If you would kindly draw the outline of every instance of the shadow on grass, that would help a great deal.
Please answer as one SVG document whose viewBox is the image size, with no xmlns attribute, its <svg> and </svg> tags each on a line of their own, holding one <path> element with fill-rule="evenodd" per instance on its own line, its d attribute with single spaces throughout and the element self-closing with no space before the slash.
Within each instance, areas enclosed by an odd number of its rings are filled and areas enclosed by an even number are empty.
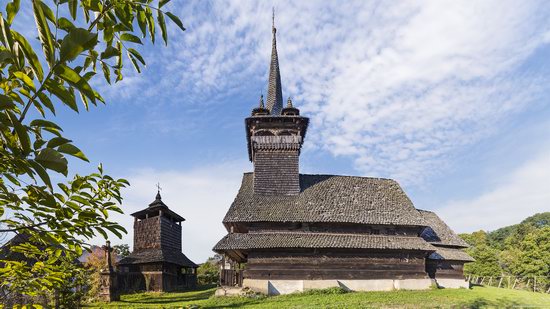
<svg viewBox="0 0 550 309">
<path fill-rule="evenodd" d="M 461 307 L 469 308 L 474 309 L 489 308 L 487 307 L 494 308 L 510 308 L 519 307 L 522 305 L 518 302 L 507 298 L 501 298 L 494 301 L 490 301 L 481 297 L 461 304 Z"/>
<path fill-rule="evenodd" d="M 199 293 L 194 293 L 190 295 L 174 295 L 164 294 L 161 296 L 153 294 L 147 297 L 142 296 L 138 299 L 123 299 L 117 302 L 132 304 L 162 304 L 176 302 L 187 302 L 201 300 L 205 300 L 211 297 L 215 292 L 211 290 L 207 290 Z"/>
</svg>

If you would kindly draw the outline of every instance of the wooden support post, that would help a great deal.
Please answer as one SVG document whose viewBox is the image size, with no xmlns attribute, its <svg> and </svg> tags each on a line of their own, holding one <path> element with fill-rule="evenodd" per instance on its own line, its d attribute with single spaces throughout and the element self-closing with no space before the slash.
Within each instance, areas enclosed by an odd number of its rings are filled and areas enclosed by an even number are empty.
<svg viewBox="0 0 550 309">
<path fill-rule="evenodd" d="M 480 283 L 482 285 L 484 281 L 485 277 L 482 277 L 482 279 Z"/>
<path fill-rule="evenodd" d="M 513 285 L 512 288 L 513 289 L 515 289 L 515 287 L 517 283 L 518 279 L 516 277 Z"/>
<path fill-rule="evenodd" d="M 468 275 L 468 277 L 467 281 L 470 282 L 471 276 L 472 275 Z"/>
<path fill-rule="evenodd" d="M 507 288 L 510 288 L 511 284 L 511 276 L 508 276 L 507 282 L 508 280 Z"/>
<path fill-rule="evenodd" d="M 530 280 L 530 279 L 529 277 L 526 287 L 529 288 Z"/>
<path fill-rule="evenodd" d="M 550 286 L 546 292 L 547 294 L 550 293 Z"/>
<path fill-rule="evenodd" d="M 492 277 L 490 277 L 489 280 L 488 285 L 491 286 L 492 281 Z"/>
<path fill-rule="evenodd" d="M 501 286 L 501 282 L 502 284 L 503 277 L 500 277 L 500 279 L 498 287 L 499 289 Z"/>
</svg>

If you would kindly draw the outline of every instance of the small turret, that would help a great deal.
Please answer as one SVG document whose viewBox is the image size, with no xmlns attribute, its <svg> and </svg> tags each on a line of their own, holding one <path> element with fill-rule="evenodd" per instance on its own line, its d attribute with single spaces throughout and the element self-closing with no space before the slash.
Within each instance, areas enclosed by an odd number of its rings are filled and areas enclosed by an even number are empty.
<svg viewBox="0 0 550 309">
<path fill-rule="evenodd" d="M 287 105 L 286 107 L 282 109 L 282 115 L 285 116 L 299 116 L 299 109 L 293 107 L 291 98 L 289 97 L 287 101 Z"/>
<path fill-rule="evenodd" d="M 263 95 L 261 95 L 259 105 L 259 107 L 252 110 L 252 116 L 266 116 L 270 114 L 270 111 L 264 107 Z"/>
</svg>

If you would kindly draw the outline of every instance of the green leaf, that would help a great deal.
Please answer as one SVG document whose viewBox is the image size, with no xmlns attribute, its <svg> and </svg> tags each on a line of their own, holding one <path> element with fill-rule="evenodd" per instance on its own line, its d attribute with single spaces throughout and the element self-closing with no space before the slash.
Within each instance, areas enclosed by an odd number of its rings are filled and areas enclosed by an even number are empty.
<svg viewBox="0 0 550 309">
<path fill-rule="evenodd" d="M 137 21 L 140 29 L 144 38 L 146 37 L 147 19 L 145 12 L 141 6 L 137 7 L 139 8 L 137 14 Z"/>
<path fill-rule="evenodd" d="M 66 105 L 77 112 L 78 112 L 78 108 L 75 99 L 74 94 L 73 94 L 55 80 L 53 79 L 48 79 L 45 83 L 45 87 L 46 89 L 57 97 Z"/>
<path fill-rule="evenodd" d="M 22 185 L 21 184 L 18 180 L 17 178 L 12 175 L 5 173 L 2 175 L 5 177 L 14 184 L 18 186 Z"/>
<path fill-rule="evenodd" d="M 7 96 L 0 94 L 0 110 L 8 109 L 12 109 L 16 107 L 17 106 L 13 103 L 11 98 Z"/>
<path fill-rule="evenodd" d="M 18 32 L 12 31 L 12 35 L 14 39 L 18 42 L 34 73 L 38 80 L 41 81 L 43 80 L 43 70 L 39 60 L 36 54 L 28 41 L 21 35 Z"/>
<path fill-rule="evenodd" d="M 100 227 L 95 227 L 96 230 L 106 239 L 108 239 L 108 237 L 105 231 Z"/>
<path fill-rule="evenodd" d="M 55 137 L 48 141 L 47 146 L 49 148 L 54 148 L 61 145 L 71 142 L 71 140 L 61 137 Z"/>
<path fill-rule="evenodd" d="M 11 62 L 13 58 L 14 57 L 12 53 L 6 50 L 0 50 L 0 62 L 4 63 L 5 62 Z M 0 38 L 2 37 L 2 33 L 0 31 Z"/>
<path fill-rule="evenodd" d="M 52 128 L 62 131 L 61 127 L 60 127 L 56 124 L 50 121 L 42 119 L 36 119 L 32 121 L 31 121 L 29 125 L 31 126 L 35 126 L 45 128 Z"/>
<path fill-rule="evenodd" d="M 86 50 L 93 48 L 97 43 L 97 34 L 89 32 L 88 30 L 81 28 L 74 28 L 65 36 L 61 44 L 60 51 L 60 61 L 71 61 L 75 59 L 80 53 Z"/>
<path fill-rule="evenodd" d="M 55 116 L 55 109 L 53 104 L 46 94 L 43 92 L 39 92 L 38 95 L 38 97 L 44 106 L 47 107 Z"/>
<path fill-rule="evenodd" d="M 134 58 L 130 52 L 128 52 L 127 55 L 128 57 L 131 61 L 134 67 L 138 73 L 141 73 L 141 71 L 139 67 L 135 58 L 135 56 Z"/>
<path fill-rule="evenodd" d="M 112 41 L 114 36 L 114 28 L 111 26 L 106 25 L 104 30 L 103 33 L 103 40 L 109 44 L 111 44 Z"/>
<path fill-rule="evenodd" d="M 156 42 L 155 41 L 155 24 L 152 12 L 150 8 L 146 6 L 145 11 L 148 27 L 151 38 L 152 43 Z"/>
<path fill-rule="evenodd" d="M 68 0 L 68 4 L 70 13 L 73 20 L 76 20 L 77 12 L 77 7 L 78 1 L 76 0 Z"/>
<path fill-rule="evenodd" d="M 13 52 L 13 48 L 14 44 L 9 25 L 5 19 L 0 14 L 0 29 L 2 33 L 1 34 L 0 38 L 4 44 L 4 46 L 9 50 L 7 51 Z"/>
<path fill-rule="evenodd" d="M 85 155 L 80 149 L 75 146 L 71 144 L 63 144 L 57 148 L 57 151 L 76 157 L 84 161 L 89 162 L 88 158 Z"/>
<path fill-rule="evenodd" d="M 43 118 L 44 116 L 45 118 L 45 113 L 44 109 L 40 103 L 40 102 L 34 99 L 33 98 L 32 103 L 39 112 Z"/>
<path fill-rule="evenodd" d="M 14 72 L 14 76 L 15 76 L 19 79 L 24 82 L 24 84 L 28 86 L 31 90 L 36 91 L 34 84 L 34 83 L 30 77 L 26 74 L 22 72 L 18 71 L 19 72 Z"/>
<path fill-rule="evenodd" d="M 176 24 L 177 24 L 179 28 L 183 31 L 185 31 L 186 30 L 183 25 L 183 24 L 179 18 L 170 12 L 166 12 L 165 14 Z"/>
<path fill-rule="evenodd" d="M 161 8 L 171 0 L 160 0 L 159 3 L 159 9 Z"/>
<path fill-rule="evenodd" d="M 6 7 L 7 16 L 7 20 L 9 24 L 11 24 L 15 16 L 19 10 L 20 6 L 20 0 L 13 0 L 13 2 L 8 3 Z"/>
<path fill-rule="evenodd" d="M 112 57 L 117 56 L 119 53 L 118 49 L 115 48 L 111 46 L 107 46 L 107 47 L 104 52 L 101 53 L 100 58 L 101 59 L 108 59 Z"/>
<path fill-rule="evenodd" d="M 109 84 L 111 84 L 110 75 L 110 68 L 108 66 L 105 62 L 101 62 L 102 69 L 104 76 L 104 77 Z"/>
<path fill-rule="evenodd" d="M 122 23 L 118 25 L 122 25 L 125 29 L 129 31 L 133 31 L 133 27 L 132 24 L 134 16 L 130 6 L 128 5 L 117 5 L 114 11 L 117 18 Z"/>
<path fill-rule="evenodd" d="M 138 51 L 132 48 L 129 48 L 128 51 L 130 53 L 136 58 L 144 65 L 146 65 L 146 64 L 143 58 L 139 53 Z"/>
<path fill-rule="evenodd" d="M 38 150 L 47 142 L 41 139 L 36 139 L 33 144 L 34 150 Z"/>
<path fill-rule="evenodd" d="M 53 149 L 49 148 L 45 148 L 40 151 L 34 160 L 36 161 L 46 168 L 60 173 L 67 176 L 68 168 L 68 162 L 60 153 Z"/>
<path fill-rule="evenodd" d="M 15 131 L 17 135 L 24 152 L 26 154 L 30 153 L 31 147 L 31 143 L 27 130 L 27 128 L 23 125 L 21 123 L 13 113 L 9 112 L 7 113 L 11 121 Z"/>
<path fill-rule="evenodd" d="M 72 30 L 76 28 L 72 22 L 66 18 L 64 17 L 60 17 L 57 22 L 57 24 L 59 28 L 64 30 L 69 33 Z"/>
<path fill-rule="evenodd" d="M 50 189 L 51 190 L 53 190 L 52 184 L 49 176 L 45 169 L 40 164 L 33 160 L 30 160 L 28 161 L 32 168 L 38 175 L 42 180 Z"/>
<path fill-rule="evenodd" d="M 60 64 L 55 69 L 55 74 L 60 77 L 68 83 L 76 88 L 93 102 L 95 103 L 95 96 L 93 91 L 88 82 L 72 69 L 66 65 Z"/>
<path fill-rule="evenodd" d="M 38 30 L 39 38 L 42 44 L 44 54 L 48 63 L 51 68 L 55 62 L 54 45 L 53 38 L 47 21 L 43 9 L 41 0 L 33 0 L 33 11 L 36 24 Z"/>
<path fill-rule="evenodd" d="M 56 23 L 56 18 L 54 13 L 50 7 L 41 0 L 40 0 L 40 4 L 47 20 L 48 20 L 54 24 Z"/>
<path fill-rule="evenodd" d="M 167 33 L 165 21 L 164 16 L 164 14 L 159 10 L 157 15 L 157 19 L 160 27 L 163 40 L 165 44 L 166 46 L 167 44 Z"/>
<path fill-rule="evenodd" d="M 124 33 L 120 36 L 120 40 L 125 41 L 134 42 L 132 43 L 142 44 L 141 40 L 136 36 L 132 34 L 128 33 Z"/>
</svg>

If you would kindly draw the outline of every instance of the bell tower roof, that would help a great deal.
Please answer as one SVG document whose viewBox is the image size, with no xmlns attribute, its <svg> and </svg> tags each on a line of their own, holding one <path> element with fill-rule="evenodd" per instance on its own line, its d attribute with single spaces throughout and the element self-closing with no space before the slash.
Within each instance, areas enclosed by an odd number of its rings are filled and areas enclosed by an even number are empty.
<svg viewBox="0 0 550 309">
<path fill-rule="evenodd" d="M 143 219 L 156 216 L 162 215 L 170 218 L 177 222 L 185 221 L 185 219 L 181 216 L 168 208 L 168 206 L 163 202 L 160 194 L 160 190 L 158 190 L 154 201 L 150 203 L 148 207 L 140 211 L 130 214 L 138 219 Z"/>
</svg>

